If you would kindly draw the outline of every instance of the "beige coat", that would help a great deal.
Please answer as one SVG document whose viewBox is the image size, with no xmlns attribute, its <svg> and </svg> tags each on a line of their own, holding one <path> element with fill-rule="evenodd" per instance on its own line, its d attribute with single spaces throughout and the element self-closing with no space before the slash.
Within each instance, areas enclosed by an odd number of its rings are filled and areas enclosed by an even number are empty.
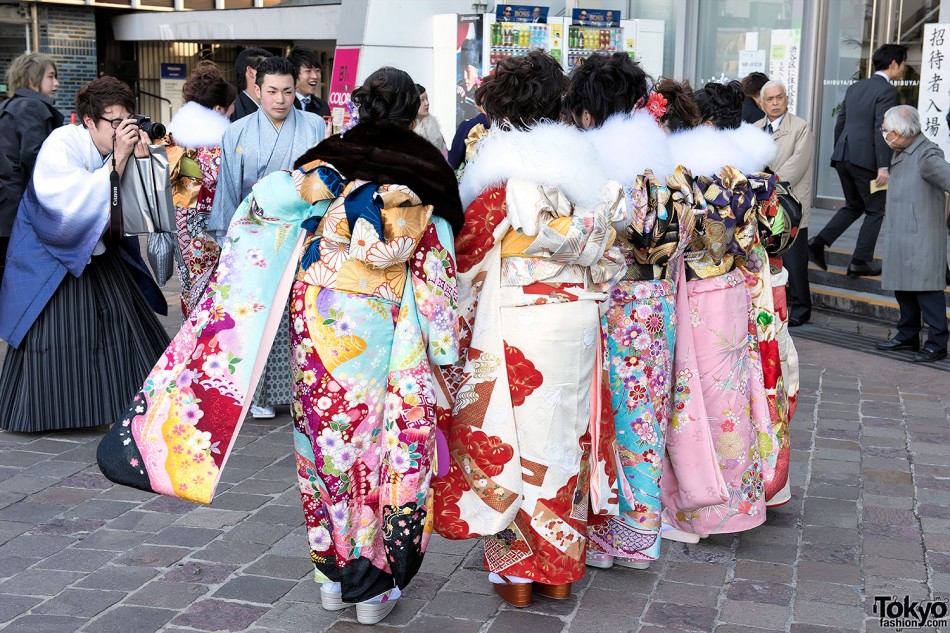
<svg viewBox="0 0 950 633">
<path fill-rule="evenodd" d="M 815 148 L 814 137 L 809 125 L 805 120 L 787 111 L 778 129 L 773 131 L 773 138 L 777 147 L 777 155 L 769 166 L 778 176 L 780 180 L 789 182 L 793 191 L 803 205 L 803 217 L 800 225 L 803 229 L 808 226 L 813 194 L 814 154 Z M 767 116 L 754 124 L 758 127 L 764 128 L 768 120 Z"/>
</svg>

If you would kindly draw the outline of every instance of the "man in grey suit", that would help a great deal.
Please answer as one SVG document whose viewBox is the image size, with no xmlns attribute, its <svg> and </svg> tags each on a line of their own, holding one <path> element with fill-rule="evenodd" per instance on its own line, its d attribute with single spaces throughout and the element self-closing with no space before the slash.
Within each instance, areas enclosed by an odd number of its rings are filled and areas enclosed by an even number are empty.
<svg viewBox="0 0 950 633">
<path fill-rule="evenodd" d="M 872 77 L 855 83 L 848 88 L 835 127 L 835 144 L 831 160 L 839 175 L 846 203 L 809 243 L 809 258 L 823 269 L 827 269 L 823 249 L 830 245 L 861 216 L 865 215 L 847 272 L 848 276 L 881 275 L 881 268 L 873 263 L 874 250 L 884 217 L 886 191 L 871 192 L 871 183 L 881 188 L 887 184 L 892 151 L 882 137 L 881 128 L 885 112 L 898 103 L 898 94 L 892 83 L 904 75 L 907 48 L 897 44 L 884 44 L 872 55 L 872 62 L 876 72 Z"/>
</svg>

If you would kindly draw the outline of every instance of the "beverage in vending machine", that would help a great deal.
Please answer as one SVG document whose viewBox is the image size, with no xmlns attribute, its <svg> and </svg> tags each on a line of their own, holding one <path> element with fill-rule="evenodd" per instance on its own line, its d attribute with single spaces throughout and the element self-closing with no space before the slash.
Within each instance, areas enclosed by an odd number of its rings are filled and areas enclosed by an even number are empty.
<svg viewBox="0 0 950 633">
<path fill-rule="evenodd" d="M 585 44 L 584 31 L 579 29 L 578 36 L 577 48 L 581 49 L 585 48 Z"/>
</svg>

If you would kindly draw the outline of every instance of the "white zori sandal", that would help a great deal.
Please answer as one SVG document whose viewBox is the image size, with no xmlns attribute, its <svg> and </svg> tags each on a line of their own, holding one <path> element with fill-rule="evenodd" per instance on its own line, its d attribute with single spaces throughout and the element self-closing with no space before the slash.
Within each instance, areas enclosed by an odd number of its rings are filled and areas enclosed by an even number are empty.
<svg viewBox="0 0 950 633">
<path fill-rule="evenodd" d="M 373 598 L 355 604 L 357 613 L 358 623 L 370 625 L 380 622 L 394 609 L 401 593 L 398 587 L 393 588 Z M 329 611 L 338 611 L 355 605 L 343 601 L 340 583 L 322 583 L 320 590 L 322 607 Z"/>
</svg>

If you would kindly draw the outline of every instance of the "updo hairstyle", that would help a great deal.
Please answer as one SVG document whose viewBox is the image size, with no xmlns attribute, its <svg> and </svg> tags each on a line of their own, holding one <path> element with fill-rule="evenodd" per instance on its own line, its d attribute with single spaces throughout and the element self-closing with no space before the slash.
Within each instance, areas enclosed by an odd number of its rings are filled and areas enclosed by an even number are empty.
<svg viewBox="0 0 950 633">
<path fill-rule="evenodd" d="M 183 102 L 195 102 L 209 109 L 220 107 L 226 110 L 235 101 L 237 94 L 235 87 L 225 79 L 219 67 L 210 61 L 202 61 L 194 69 L 182 89 Z"/>
<path fill-rule="evenodd" d="M 734 129 L 739 127 L 742 121 L 741 116 L 742 105 L 745 97 L 741 84 L 734 80 L 727 83 L 712 82 L 708 83 L 701 89 L 696 91 L 695 96 L 698 105 L 704 122 L 710 122 L 719 129 Z"/>
<path fill-rule="evenodd" d="M 688 80 L 680 82 L 663 76 L 653 87 L 654 92 L 661 94 L 667 101 L 667 110 L 660 120 L 670 132 L 676 132 L 691 129 L 701 124 L 703 119 Z"/>
<path fill-rule="evenodd" d="M 620 52 L 609 54 L 595 54 L 590 56 L 582 66 L 577 67 L 570 77 L 570 91 L 565 98 L 565 108 L 576 120 L 580 119 L 584 110 L 588 111 L 593 118 L 595 127 L 603 124 L 611 115 L 631 112 L 649 96 L 649 77 L 639 64 L 633 61 L 628 54 Z"/>
<path fill-rule="evenodd" d="M 508 121 L 512 127 L 524 130 L 543 120 L 558 121 L 561 110 L 562 97 L 570 87 L 570 81 L 564 74 L 559 63 L 547 53 L 535 50 L 525 56 L 505 58 L 497 63 L 494 74 L 485 79 L 475 94 L 476 104 L 482 107 L 493 123 Z"/>
<path fill-rule="evenodd" d="M 363 84 L 352 92 L 351 99 L 358 108 L 358 116 L 361 123 L 385 120 L 409 128 L 417 117 L 421 101 L 417 86 L 407 72 L 393 67 L 383 67 L 372 73 Z"/>
</svg>

